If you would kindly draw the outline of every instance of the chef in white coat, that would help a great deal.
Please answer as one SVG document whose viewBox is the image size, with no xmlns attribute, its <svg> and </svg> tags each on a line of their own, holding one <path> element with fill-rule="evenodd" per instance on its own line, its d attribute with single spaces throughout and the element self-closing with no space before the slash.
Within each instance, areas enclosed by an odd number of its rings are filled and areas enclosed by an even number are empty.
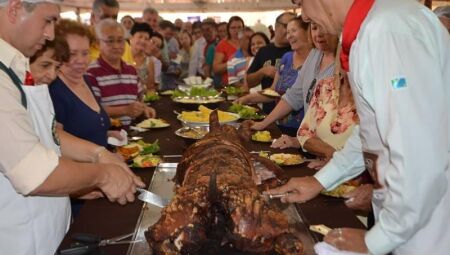
<svg viewBox="0 0 450 255">
<path fill-rule="evenodd" d="M 86 193 L 91 197 L 100 191 L 112 201 L 116 201 L 122 204 L 133 201 L 136 186 L 143 186 L 142 181 L 131 172 L 124 163 L 104 148 L 74 137 L 61 130 L 56 131 L 53 107 L 48 92 L 47 86 L 24 86 L 29 67 L 27 58 L 33 55 L 46 41 L 54 39 L 54 25 L 59 16 L 60 9 L 58 0 L 0 0 L 0 142 L 0 254 L 17 255 L 45 255 L 54 254 L 69 227 L 70 211 L 69 194 L 79 194 Z"/>
<path fill-rule="evenodd" d="M 314 176 L 292 179 L 285 185 L 268 193 L 292 193 L 281 200 L 288 202 L 304 202 L 318 195 L 320 191 L 332 189 L 341 183 L 358 175 L 367 168 L 375 182 L 372 200 L 376 223 L 369 231 L 347 228 L 332 230 L 324 240 L 340 249 L 375 254 L 397 254 L 420 255 L 427 254 L 448 255 L 450 250 L 450 206 L 449 179 L 450 141 L 449 131 L 450 107 L 450 38 L 447 31 L 431 11 L 416 1 L 400 0 L 296 0 L 303 9 L 303 15 L 319 24 L 332 34 L 342 34 L 342 53 L 340 57 L 343 69 L 348 72 L 360 120 L 360 127 L 356 128 L 343 149 L 335 153 L 329 163 Z"/>
</svg>

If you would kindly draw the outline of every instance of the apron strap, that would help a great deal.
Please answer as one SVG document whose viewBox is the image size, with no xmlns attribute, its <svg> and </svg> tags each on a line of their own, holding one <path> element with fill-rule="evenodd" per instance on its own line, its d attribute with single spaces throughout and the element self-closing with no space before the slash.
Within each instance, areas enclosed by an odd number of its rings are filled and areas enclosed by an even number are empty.
<svg viewBox="0 0 450 255">
<path fill-rule="evenodd" d="M 6 67 L 6 65 L 2 62 L 0 60 L 0 69 L 4 71 L 10 78 L 13 82 L 20 92 L 21 96 L 21 103 L 26 109 L 27 107 L 27 102 L 26 98 L 25 93 L 22 88 L 22 83 L 18 76 L 17 76 L 11 68 Z"/>
</svg>

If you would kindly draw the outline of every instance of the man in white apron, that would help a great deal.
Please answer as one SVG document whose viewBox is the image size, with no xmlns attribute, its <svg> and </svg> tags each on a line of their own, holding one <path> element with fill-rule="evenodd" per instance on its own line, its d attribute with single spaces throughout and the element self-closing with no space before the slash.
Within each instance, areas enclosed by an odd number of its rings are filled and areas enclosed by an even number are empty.
<svg viewBox="0 0 450 255">
<path fill-rule="evenodd" d="M 361 125 L 349 139 L 344 149 L 334 154 L 332 160 L 313 177 L 293 179 L 284 187 L 271 191 L 276 193 L 295 192 L 282 200 L 292 202 L 304 202 L 315 196 L 323 189 L 331 189 L 342 182 L 360 174 L 366 167 L 375 181 L 372 202 L 377 224 L 368 231 L 345 228 L 332 231 L 325 237 L 326 241 L 343 250 L 384 254 L 389 253 L 415 255 L 429 254 L 446 255 L 450 253 L 450 195 L 448 185 L 449 180 L 450 138 L 449 134 L 450 104 L 450 38 L 446 30 L 431 11 L 417 2 L 409 0 L 301 0 L 296 2 L 303 6 L 303 15 L 319 24 L 331 33 L 336 34 L 342 33 L 342 49 L 341 60 L 343 69 L 348 71 Z"/>
<path fill-rule="evenodd" d="M 70 207 L 67 195 L 81 191 L 101 190 L 112 201 L 117 201 L 122 204 L 133 200 L 136 186 L 143 186 L 142 182 L 130 172 L 126 166 L 103 148 L 73 137 L 61 130 L 59 139 L 56 133 L 53 107 L 46 86 L 27 87 L 23 85 L 28 64 L 28 57 L 34 54 L 46 40 L 52 40 L 54 36 L 54 24 L 58 17 L 60 11 L 57 0 L 0 0 L 0 140 L 2 144 L 0 148 L 0 230 L 0 254 L 22 255 L 29 254 L 53 255 L 69 227 Z M 64 156 L 83 162 L 96 162 L 96 164 L 77 163 L 60 157 L 59 140 L 61 140 L 61 149 Z"/>
</svg>

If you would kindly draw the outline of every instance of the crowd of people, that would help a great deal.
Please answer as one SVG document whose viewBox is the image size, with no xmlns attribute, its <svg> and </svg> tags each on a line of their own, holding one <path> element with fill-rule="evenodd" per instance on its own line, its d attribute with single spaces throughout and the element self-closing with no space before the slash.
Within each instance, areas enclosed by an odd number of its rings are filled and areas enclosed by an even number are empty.
<svg viewBox="0 0 450 255">
<path fill-rule="evenodd" d="M 359 177 L 367 170 L 372 180 L 346 195 L 348 207 L 357 210 L 364 210 L 375 215 L 375 223 L 367 230 L 345 228 L 332 230 L 325 238 L 326 242 L 342 250 L 375 254 L 429 254 L 446 254 L 450 248 L 449 209 L 450 119 L 450 65 L 449 8 L 437 8 L 435 14 L 418 2 L 409 0 L 293 0 L 302 10 L 302 15 L 287 11 L 274 18 L 273 31 L 261 25 L 251 27 L 238 15 L 221 24 L 210 18 L 192 23 L 178 19 L 173 22 L 162 19 L 155 8 L 145 8 L 141 17 L 124 16 L 117 22 L 120 6 L 118 0 L 94 0 L 89 25 L 59 18 L 61 0 L 0 0 L 0 118 L 2 122 L 0 156 L 0 219 L 0 245 L 0 254 L 53 254 L 67 231 L 71 216 L 69 197 L 73 199 L 72 212 L 76 214 L 84 200 L 102 197 L 123 204 L 134 201 L 135 190 L 145 184 L 127 167 L 122 158 L 106 149 L 108 137 L 121 138 L 119 132 L 110 130 L 112 118 L 119 119 L 125 129 L 138 117 L 156 117 L 157 111 L 143 102 L 144 94 L 176 88 L 185 77 L 196 76 L 213 79 L 214 87 L 236 86 L 246 93 L 234 102 L 241 104 L 262 104 L 262 109 L 267 115 L 264 120 L 253 123 L 252 130 L 263 130 L 275 122 L 283 133 L 271 146 L 277 148 L 298 148 L 319 159 L 308 166 L 319 171 L 312 177 L 292 178 L 286 185 L 266 192 L 285 195 L 282 202 L 305 202 L 325 190 L 332 190 L 340 184 Z M 269 88 L 281 95 L 277 100 L 255 91 Z"/>
</svg>

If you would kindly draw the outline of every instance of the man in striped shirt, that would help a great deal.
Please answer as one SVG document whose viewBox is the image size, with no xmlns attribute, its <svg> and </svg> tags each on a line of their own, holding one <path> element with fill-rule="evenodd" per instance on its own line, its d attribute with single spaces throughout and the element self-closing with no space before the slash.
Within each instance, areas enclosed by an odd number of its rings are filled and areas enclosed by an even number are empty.
<svg viewBox="0 0 450 255">
<path fill-rule="evenodd" d="M 138 101 L 138 78 L 137 73 L 134 67 L 127 64 L 121 59 L 125 46 L 125 30 L 118 22 L 112 19 L 104 19 L 96 27 L 96 34 L 100 43 L 100 57 L 90 65 L 88 71 L 90 84 L 94 94 L 111 118 L 119 117 L 122 125 L 126 126 L 130 125 L 132 119 L 143 114 L 148 118 L 156 116 L 155 110 Z"/>
</svg>

